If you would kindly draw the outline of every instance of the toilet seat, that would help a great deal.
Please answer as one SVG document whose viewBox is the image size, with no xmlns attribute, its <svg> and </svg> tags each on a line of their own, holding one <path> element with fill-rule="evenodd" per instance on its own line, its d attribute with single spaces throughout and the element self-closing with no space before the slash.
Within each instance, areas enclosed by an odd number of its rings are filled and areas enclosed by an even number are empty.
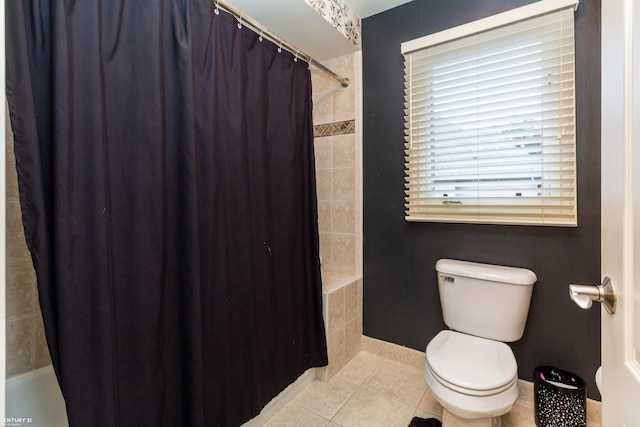
<svg viewBox="0 0 640 427">
<path fill-rule="evenodd" d="M 477 390 L 464 388 L 451 383 L 443 379 L 436 373 L 433 370 L 427 363 L 425 368 L 435 380 L 446 388 L 459 393 L 467 395 L 473 397 L 478 397 L 491 396 L 502 392 L 510 389 L 513 385 L 517 383 L 517 378 L 513 378 L 510 382 L 498 388 L 491 389 L 485 390 Z"/>
<path fill-rule="evenodd" d="M 437 381 L 447 388 L 471 396 L 487 396 L 496 394 L 512 388 L 517 381 L 517 364 L 513 353 L 509 346 L 503 343 L 448 330 L 439 332 L 429 343 L 426 350 L 426 367 Z"/>
</svg>

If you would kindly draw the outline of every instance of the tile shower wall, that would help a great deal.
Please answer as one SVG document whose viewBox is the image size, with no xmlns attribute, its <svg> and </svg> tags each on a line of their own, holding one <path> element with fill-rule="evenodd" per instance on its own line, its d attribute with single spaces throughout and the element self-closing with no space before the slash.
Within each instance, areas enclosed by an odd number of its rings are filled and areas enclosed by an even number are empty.
<svg viewBox="0 0 640 427">
<path fill-rule="evenodd" d="M 357 52 L 327 61 L 323 64 L 342 76 L 349 78 L 352 83 L 345 89 L 338 82 L 312 67 L 313 98 L 314 108 L 313 114 L 314 124 L 320 243 L 320 251 L 324 271 L 361 276 L 362 256 L 362 227 L 361 142 L 362 134 L 360 130 L 361 94 L 359 76 L 361 54 Z"/>
<path fill-rule="evenodd" d="M 323 309 L 329 357 L 329 366 L 317 370 L 318 378 L 327 381 L 360 351 L 362 334 L 362 195 L 361 187 L 362 165 L 361 161 L 362 133 L 359 125 L 361 113 L 360 52 L 329 60 L 323 64 L 341 76 L 349 78 L 351 84 L 346 88 L 320 71 L 312 69 L 314 113 L 314 139 L 316 162 L 320 247 L 323 279 Z"/>
<path fill-rule="evenodd" d="M 327 338 L 327 345 L 329 361 L 328 366 L 317 369 L 317 377 L 322 380 L 327 381 L 335 374 L 352 358 L 360 352 L 362 339 L 362 279 L 352 276 L 347 276 L 323 271 L 323 310 L 324 322 Z"/>
<path fill-rule="evenodd" d="M 44 328 L 37 296 L 36 278 L 29 252 L 26 245 L 18 196 L 18 188 L 13 145 L 13 135 L 10 129 L 10 124 L 7 106 L 7 130 L 5 139 L 6 161 L 6 315 L 6 374 L 7 378 L 32 371 L 50 364 L 51 362 L 44 334 Z"/>
</svg>

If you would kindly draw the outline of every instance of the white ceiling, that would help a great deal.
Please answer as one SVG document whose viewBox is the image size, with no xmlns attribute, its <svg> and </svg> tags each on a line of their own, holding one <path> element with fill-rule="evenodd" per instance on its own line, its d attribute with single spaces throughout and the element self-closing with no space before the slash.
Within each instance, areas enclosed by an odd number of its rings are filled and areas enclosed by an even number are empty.
<svg viewBox="0 0 640 427">
<path fill-rule="evenodd" d="M 359 50 L 349 40 L 332 27 L 333 26 L 311 8 L 304 0 L 225 0 L 230 4 L 280 36 L 290 44 L 320 61 L 344 55 Z M 365 18 L 408 2 L 411 0 L 344 0 L 361 19 Z"/>
<path fill-rule="evenodd" d="M 409 2 L 410 0 L 344 0 L 356 13 L 362 19 Z"/>
</svg>

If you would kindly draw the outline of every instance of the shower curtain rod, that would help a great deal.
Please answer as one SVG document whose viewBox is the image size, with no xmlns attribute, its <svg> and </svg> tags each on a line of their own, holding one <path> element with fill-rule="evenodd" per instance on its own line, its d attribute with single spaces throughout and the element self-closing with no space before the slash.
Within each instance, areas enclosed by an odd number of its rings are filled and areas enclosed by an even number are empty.
<svg viewBox="0 0 640 427">
<path fill-rule="evenodd" d="M 217 15 L 219 7 L 233 15 L 238 19 L 239 25 L 246 25 L 262 36 L 266 37 L 275 43 L 281 48 L 283 48 L 294 54 L 298 58 L 304 60 L 314 67 L 327 74 L 334 79 L 340 82 L 341 86 L 345 88 L 349 86 L 350 82 L 348 78 L 340 76 L 316 60 L 308 54 L 299 50 L 299 49 L 285 41 L 282 37 L 272 32 L 267 28 L 252 18 L 244 14 L 244 12 L 235 8 L 223 0 L 211 0 L 215 5 L 215 12 Z"/>
</svg>

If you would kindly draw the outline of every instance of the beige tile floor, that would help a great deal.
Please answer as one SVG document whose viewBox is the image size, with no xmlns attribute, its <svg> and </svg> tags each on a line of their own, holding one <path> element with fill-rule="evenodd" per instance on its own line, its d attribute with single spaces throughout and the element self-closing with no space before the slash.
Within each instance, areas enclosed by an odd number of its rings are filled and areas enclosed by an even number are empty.
<svg viewBox="0 0 640 427">
<path fill-rule="evenodd" d="M 406 427 L 414 416 L 441 419 L 442 408 L 433 398 L 427 388 L 420 369 L 389 360 L 367 352 L 360 352 L 348 363 L 328 382 L 315 381 L 307 387 L 265 424 L 266 427 L 304 427 L 377 427 Z M 512 413 L 503 418 L 503 427 L 534 427 L 532 408 L 517 404 Z"/>
<path fill-rule="evenodd" d="M 442 409 L 431 395 L 424 382 L 421 369 L 394 361 L 363 351 L 358 354 L 349 362 L 328 382 L 316 380 L 308 386 L 264 425 L 268 427 L 396 427 L 406 427 L 414 416 L 441 419 Z M 521 396 L 511 412 L 502 417 L 502 427 L 535 427 L 531 399 L 526 397 L 533 392 L 530 383 L 521 382 Z M 587 427 L 596 427 L 601 424 L 589 422 Z"/>
</svg>

